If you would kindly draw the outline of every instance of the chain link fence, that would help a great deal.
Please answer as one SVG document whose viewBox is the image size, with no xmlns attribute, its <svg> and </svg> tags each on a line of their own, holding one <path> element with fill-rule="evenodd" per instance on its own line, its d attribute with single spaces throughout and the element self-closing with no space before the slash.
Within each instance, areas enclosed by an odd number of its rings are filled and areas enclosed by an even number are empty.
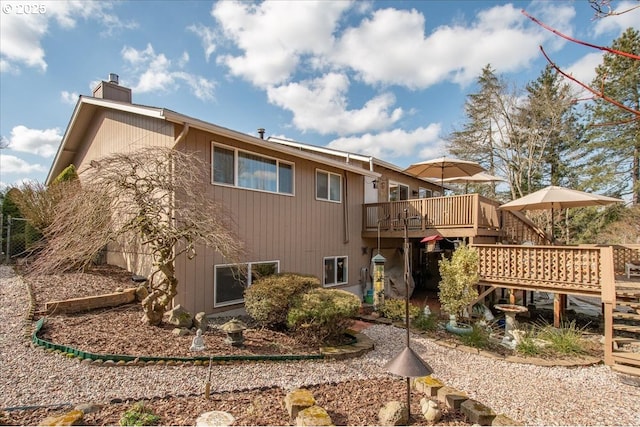
<svg viewBox="0 0 640 427">
<path fill-rule="evenodd" d="M 5 216 L 0 213 L 0 262 L 8 263 L 15 263 L 17 260 L 28 256 L 36 243 L 40 241 L 41 237 L 40 233 L 29 224 L 26 219 L 22 218 L 13 217 L 9 215 Z"/>
</svg>

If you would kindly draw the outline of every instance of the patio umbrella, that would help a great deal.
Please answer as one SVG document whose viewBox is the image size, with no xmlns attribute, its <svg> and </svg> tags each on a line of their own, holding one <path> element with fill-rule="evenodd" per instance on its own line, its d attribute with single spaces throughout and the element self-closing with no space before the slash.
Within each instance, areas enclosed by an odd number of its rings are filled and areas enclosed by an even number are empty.
<svg viewBox="0 0 640 427">
<path fill-rule="evenodd" d="M 554 209 L 560 209 L 591 206 L 606 205 L 618 202 L 623 202 L 622 199 L 584 192 L 557 186 L 549 186 L 523 197 L 501 205 L 500 209 L 520 211 L 527 210 L 542 210 L 551 209 L 551 231 L 552 243 L 554 239 L 553 232 L 554 223 L 553 218 Z"/>
<path fill-rule="evenodd" d="M 450 178 L 467 177 L 483 171 L 485 169 L 476 162 L 444 157 L 433 159 L 413 164 L 404 170 L 404 172 L 420 178 L 440 178 L 441 182 L 441 186 L 443 186 L 445 178 Z"/>
<path fill-rule="evenodd" d="M 469 182 L 470 183 L 489 183 L 493 182 L 506 181 L 506 180 L 500 177 L 489 174 L 485 172 L 480 172 L 470 176 L 464 176 L 444 179 L 443 181 L 449 183 L 465 183 L 465 195 L 467 192 Z"/>
</svg>

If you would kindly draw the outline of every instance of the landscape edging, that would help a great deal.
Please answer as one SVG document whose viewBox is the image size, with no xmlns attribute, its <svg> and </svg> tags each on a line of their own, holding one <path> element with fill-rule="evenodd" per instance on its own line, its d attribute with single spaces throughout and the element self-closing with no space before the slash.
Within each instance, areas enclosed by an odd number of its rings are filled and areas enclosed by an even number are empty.
<svg viewBox="0 0 640 427">
<path fill-rule="evenodd" d="M 373 348 L 373 341 L 363 333 L 350 333 L 356 342 L 340 346 L 322 346 L 319 354 L 301 355 L 292 354 L 282 355 L 229 355 L 180 357 L 120 355 L 114 354 L 98 354 L 85 351 L 69 346 L 58 344 L 39 338 L 38 334 L 46 321 L 46 317 L 42 317 L 36 322 L 35 329 L 31 336 L 31 341 L 36 345 L 49 351 L 62 353 L 69 357 L 73 357 L 94 362 L 100 361 L 104 362 L 112 361 L 114 366 L 145 364 L 205 364 L 210 361 L 219 364 L 224 364 L 236 362 L 286 361 L 332 359 L 340 359 L 359 356 Z"/>
</svg>

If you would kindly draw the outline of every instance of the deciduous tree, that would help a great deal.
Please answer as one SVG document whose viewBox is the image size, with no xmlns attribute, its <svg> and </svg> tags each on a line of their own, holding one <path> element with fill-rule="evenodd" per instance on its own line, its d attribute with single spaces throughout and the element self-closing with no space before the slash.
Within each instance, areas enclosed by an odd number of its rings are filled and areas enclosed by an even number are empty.
<svg viewBox="0 0 640 427">
<path fill-rule="evenodd" d="M 208 196 L 204 173 L 208 168 L 197 155 L 166 148 L 145 148 L 133 153 L 114 154 L 92 163 L 82 174 L 82 183 L 60 208 L 52 225 L 45 230 L 48 244 L 34 264 L 34 270 L 39 273 L 72 269 L 86 265 L 109 243 L 116 242 L 122 245 L 138 246 L 149 256 L 152 267 L 148 282 L 150 293 L 142 302 L 145 321 L 152 325 L 159 325 L 167 308 L 177 294 L 178 284 L 174 263 L 179 256 L 194 257 L 199 248 L 210 247 L 231 262 L 237 261 L 242 250 L 241 243 L 234 233 L 231 220 L 222 207 Z"/>
</svg>

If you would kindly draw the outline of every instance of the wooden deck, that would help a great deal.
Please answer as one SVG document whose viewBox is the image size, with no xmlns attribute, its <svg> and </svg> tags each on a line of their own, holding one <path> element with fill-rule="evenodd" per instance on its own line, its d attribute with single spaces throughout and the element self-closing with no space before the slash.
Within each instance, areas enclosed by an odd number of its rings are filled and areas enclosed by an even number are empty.
<svg viewBox="0 0 640 427">
<path fill-rule="evenodd" d="M 413 239 L 438 234 L 446 238 L 468 238 L 469 243 L 478 251 L 480 282 L 483 297 L 498 288 L 554 293 L 555 324 L 559 325 L 567 294 L 599 298 L 602 302 L 605 324 L 605 362 L 624 372 L 640 376 L 640 361 L 637 356 L 620 350 L 629 339 L 640 346 L 640 278 L 628 279 L 625 275 L 625 263 L 640 259 L 640 245 L 600 245 L 552 246 L 547 235 L 521 213 L 499 210 L 499 203 L 475 194 L 462 195 L 367 204 L 363 205 L 363 221 L 362 238 L 401 238 L 405 236 L 405 221 L 407 226 L 407 237 Z"/>
<path fill-rule="evenodd" d="M 490 289 L 504 288 L 534 291 L 551 292 L 557 295 L 581 295 L 600 298 L 603 306 L 605 344 L 604 342 L 605 363 L 622 373 L 640 376 L 640 354 L 626 351 L 622 343 L 640 343 L 640 277 L 627 278 L 624 272 L 625 263 L 640 258 L 640 245 L 620 246 L 597 246 L 593 245 L 565 246 L 477 245 L 473 245 L 479 255 L 480 284 Z M 564 308 L 564 304 L 557 304 L 554 308 L 558 320 Z"/>
<path fill-rule="evenodd" d="M 520 212 L 499 211 L 499 202 L 474 194 L 461 195 L 407 200 L 391 202 L 363 204 L 363 223 L 362 236 L 366 238 L 374 238 L 380 233 L 380 238 L 402 238 L 404 234 L 404 218 L 407 217 L 408 238 L 415 238 L 438 234 L 446 238 L 467 237 L 473 242 L 479 238 L 486 242 L 519 242 L 528 241 L 538 244 L 549 243 L 548 237 Z"/>
</svg>

